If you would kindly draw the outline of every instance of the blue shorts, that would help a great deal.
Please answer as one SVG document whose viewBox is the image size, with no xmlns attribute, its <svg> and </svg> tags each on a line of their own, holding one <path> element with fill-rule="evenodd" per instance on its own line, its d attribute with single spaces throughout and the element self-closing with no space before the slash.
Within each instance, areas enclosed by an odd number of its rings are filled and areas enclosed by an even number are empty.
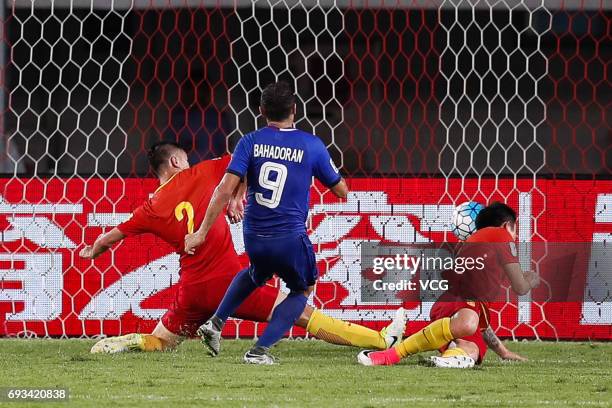
<svg viewBox="0 0 612 408">
<path fill-rule="evenodd" d="M 250 260 L 249 274 L 257 286 L 262 286 L 275 274 L 283 281 L 291 291 L 305 291 L 310 286 L 314 285 L 318 276 L 314 251 L 308 236 L 304 233 L 295 233 L 279 236 L 265 236 L 249 233 L 244 233 L 245 248 Z"/>
</svg>

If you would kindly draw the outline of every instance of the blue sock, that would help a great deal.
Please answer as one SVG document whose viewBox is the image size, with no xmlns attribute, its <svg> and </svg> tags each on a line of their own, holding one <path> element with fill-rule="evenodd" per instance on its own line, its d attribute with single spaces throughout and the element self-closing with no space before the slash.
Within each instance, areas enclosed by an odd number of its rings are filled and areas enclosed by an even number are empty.
<svg viewBox="0 0 612 408">
<path fill-rule="evenodd" d="M 215 317 L 223 323 L 227 320 L 244 301 L 257 287 L 249 275 L 249 269 L 246 268 L 242 270 L 235 276 L 226 292 L 213 317 Z"/>
<path fill-rule="evenodd" d="M 299 318 L 305 307 L 307 302 L 306 296 L 301 292 L 292 292 L 275 308 L 270 321 L 264 332 L 255 345 L 269 348 L 281 339 L 286 332 L 294 325 L 295 321 Z"/>
</svg>

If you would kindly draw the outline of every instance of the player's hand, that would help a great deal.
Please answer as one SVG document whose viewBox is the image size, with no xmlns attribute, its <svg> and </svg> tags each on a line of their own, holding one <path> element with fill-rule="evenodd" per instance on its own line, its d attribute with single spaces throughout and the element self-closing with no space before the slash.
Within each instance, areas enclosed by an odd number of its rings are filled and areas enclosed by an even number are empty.
<svg viewBox="0 0 612 408">
<path fill-rule="evenodd" d="M 200 236 L 202 235 L 197 232 L 196 233 L 188 234 L 185 237 L 185 252 L 188 254 L 192 255 L 194 254 L 197 247 L 201 245 L 204 241 L 206 237 Z"/>
<path fill-rule="evenodd" d="M 92 260 L 96 258 L 96 256 L 94 256 L 93 247 L 94 246 L 88 245 L 80 250 L 79 255 L 81 258 L 88 259 Z"/>
<path fill-rule="evenodd" d="M 528 361 L 528 358 L 522 356 L 509 350 L 507 350 L 502 354 L 500 356 L 501 359 L 507 361 Z"/>
<path fill-rule="evenodd" d="M 539 286 L 540 282 L 540 278 L 538 274 L 533 271 L 529 271 L 524 273 L 525 280 L 527 281 L 531 288 L 535 288 Z"/>
<path fill-rule="evenodd" d="M 231 199 L 228 205 L 227 213 L 230 223 L 234 224 L 242 221 L 244 217 L 244 203 L 242 199 Z"/>
</svg>

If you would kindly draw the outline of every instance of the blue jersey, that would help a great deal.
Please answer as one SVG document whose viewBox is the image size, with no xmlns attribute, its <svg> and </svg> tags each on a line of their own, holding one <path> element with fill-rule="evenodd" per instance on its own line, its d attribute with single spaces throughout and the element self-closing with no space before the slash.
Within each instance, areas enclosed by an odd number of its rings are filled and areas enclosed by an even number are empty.
<svg viewBox="0 0 612 408">
<path fill-rule="evenodd" d="M 280 129 L 269 126 L 246 135 L 238 143 L 227 171 L 242 178 L 246 176 L 248 188 L 247 201 L 243 226 L 245 233 L 253 233 L 265 235 L 276 235 L 294 232 L 306 232 L 305 223 L 308 215 L 310 187 L 313 175 L 327 187 L 331 188 L 340 181 L 341 177 L 322 141 L 316 136 L 297 129 Z"/>
</svg>

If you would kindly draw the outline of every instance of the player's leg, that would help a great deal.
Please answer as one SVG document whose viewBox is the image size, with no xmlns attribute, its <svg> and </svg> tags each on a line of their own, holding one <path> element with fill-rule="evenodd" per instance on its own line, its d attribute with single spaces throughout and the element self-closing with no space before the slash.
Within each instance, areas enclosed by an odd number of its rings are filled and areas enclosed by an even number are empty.
<svg viewBox="0 0 612 408">
<path fill-rule="evenodd" d="M 215 314 L 198 329 L 198 333 L 212 356 L 216 356 L 220 350 L 220 342 L 222 329 L 228 317 L 234 314 L 240 306 L 259 287 L 264 286 L 274 273 L 285 267 L 288 257 L 293 263 L 295 254 L 296 237 L 291 235 L 275 237 L 263 237 L 256 234 L 245 234 L 245 248 L 250 260 L 249 268 L 240 272 L 233 280 Z M 270 324 L 262 337 L 266 345 L 276 334 L 281 320 L 285 322 L 291 321 L 291 326 L 300 315 L 306 303 L 306 298 L 303 293 L 307 289 L 306 285 L 297 289 L 289 287 L 292 291 L 274 310 Z M 255 353 L 268 348 L 258 344 Z"/>
<path fill-rule="evenodd" d="M 479 320 L 479 316 L 477 312 L 472 309 L 466 308 L 462 308 L 455 313 L 452 317 L 443 317 L 434 321 L 424 328 L 410 336 L 394 347 L 384 351 L 370 352 L 363 352 L 359 354 L 358 361 L 364 365 L 392 365 L 397 363 L 403 358 L 420 352 L 437 350 L 445 346 L 453 340 L 473 335 L 478 330 Z"/>
<path fill-rule="evenodd" d="M 431 356 L 430 361 L 434 366 L 442 368 L 472 368 L 480 358 L 480 353 L 479 346 L 474 342 L 463 339 L 454 339 L 449 345 L 447 349 L 442 352 L 440 356 Z"/>
<path fill-rule="evenodd" d="M 484 312 L 480 316 L 482 324 L 479 327 L 473 334 L 456 339 L 449 344 L 448 347 L 440 349 L 442 355 L 430 357 L 430 361 L 437 367 L 454 368 L 470 368 L 477 364 L 481 364 L 486 354 L 488 347 L 484 339 L 482 329 L 483 326 L 488 327 L 488 314 L 486 310 L 480 309 Z M 474 310 L 478 310 L 476 307 Z"/>
<path fill-rule="evenodd" d="M 464 339 L 455 339 L 452 344 L 448 349 L 442 352 L 442 356 L 447 356 L 455 354 L 457 349 L 461 350 L 460 354 L 465 355 L 471 358 L 475 361 L 479 361 L 480 351 L 479 346 L 475 342 Z M 455 350 L 455 352 L 450 352 L 451 350 Z M 471 336 L 466 337 L 470 338 Z"/>
<path fill-rule="evenodd" d="M 245 235 L 245 247 L 250 260 L 250 268 L 243 269 L 235 276 L 212 317 L 201 326 L 197 331 L 204 344 L 208 348 L 210 355 L 215 356 L 220 352 L 221 333 L 227 319 L 232 316 L 244 301 L 259 287 L 263 286 L 273 275 L 274 265 L 271 261 L 280 255 L 274 252 L 276 243 L 283 240 L 273 240 L 269 242 L 256 235 L 251 236 Z"/>
<path fill-rule="evenodd" d="M 191 334 L 195 331 L 196 325 L 211 314 L 208 314 L 204 316 L 195 309 L 191 311 L 192 307 L 189 305 L 190 291 L 189 287 L 179 284 L 172 305 L 159 322 L 151 334 L 133 333 L 125 335 L 103 339 L 96 343 L 91 349 L 91 353 L 108 353 L 110 354 L 133 351 L 163 351 L 175 348 L 183 339 L 181 331 L 186 329 L 191 328 Z M 200 288 L 195 288 L 192 292 L 198 292 Z"/>
<path fill-rule="evenodd" d="M 145 339 L 144 351 L 150 351 L 155 350 L 168 351 L 173 350 L 180 345 L 185 338 L 185 335 L 176 334 L 164 326 L 163 320 L 160 320 L 149 337 Z M 151 338 L 151 337 L 157 338 L 157 341 Z"/>
<path fill-rule="evenodd" d="M 91 353 L 104 353 L 111 354 L 134 351 L 143 351 L 147 352 L 154 351 L 165 351 L 173 349 L 179 345 L 182 341 L 183 337 L 172 332 L 164 327 L 162 321 L 159 321 L 152 334 L 132 333 L 122 336 L 110 337 L 99 341 L 91 348 Z"/>
<path fill-rule="evenodd" d="M 392 346 L 398 341 L 400 341 L 404 331 L 406 323 L 404 309 L 399 309 L 390 325 L 380 331 L 376 331 L 359 325 L 346 322 L 331 317 L 307 304 L 301 315 L 297 320 L 295 325 L 306 329 L 312 335 L 331 344 L 348 345 L 357 347 L 382 350 Z M 243 302 L 233 315 L 233 317 L 246 320 L 265 322 L 271 319 L 274 309 L 286 298 L 286 294 L 282 292 L 277 288 L 265 285 L 259 288 Z"/>
<path fill-rule="evenodd" d="M 249 268 L 245 268 L 238 273 L 233 279 L 215 313 L 211 319 L 217 329 L 221 329 L 225 322 L 253 291 L 257 289 L 258 285 L 253 280 L 250 275 Z"/>
<path fill-rule="evenodd" d="M 353 346 L 363 348 L 383 350 L 391 347 L 401 340 L 405 329 L 406 321 L 405 312 L 403 308 L 397 310 L 394 318 L 391 323 L 380 331 L 376 331 L 360 325 L 334 318 L 325 314 L 321 311 L 307 305 L 302 314 L 296 323 L 297 326 L 305 328 L 310 334 L 317 338 L 332 344 Z"/>
<path fill-rule="evenodd" d="M 396 317 L 391 324 L 380 332 L 375 331 L 365 327 L 335 319 L 306 305 L 306 301 L 312 290 L 318 274 L 313 248 L 307 236 L 297 236 L 292 240 L 285 240 L 290 244 L 283 251 L 283 255 L 293 255 L 292 260 L 289 256 L 283 257 L 290 260 L 289 264 L 281 265 L 276 269 L 279 276 L 292 291 L 287 297 L 277 304 L 270 319 L 270 323 L 254 347 L 244 355 L 247 363 L 268 364 L 273 363 L 273 359 L 268 353 L 269 348 L 281 339 L 293 324 L 304 326 L 313 335 L 333 344 L 348 345 L 380 349 L 386 349 L 400 340 L 405 328 L 405 314 L 403 309 L 398 310 Z M 308 290 L 303 293 L 299 291 L 308 284 Z"/>
<path fill-rule="evenodd" d="M 269 355 L 268 350 L 281 339 L 284 335 L 295 323 L 302 313 L 306 305 L 308 297 L 314 288 L 318 274 L 314 252 L 308 236 L 304 234 L 289 235 L 263 241 L 262 245 L 258 247 L 259 251 L 250 251 L 249 256 L 252 263 L 253 276 L 266 276 L 260 268 L 266 268 L 275 272 L 278 277 L 285 283 L 290 292 L 287 296 L 274 310 L 269 323 L 261 336 L 253 347 L 244 355 L 244 361 L 248 363 L 263 364 L 272 364 L 275 360 Z"/>
<path fill-rule="evenodd" d="M 281 339 L 284 335 L 295 323 L 302 313 L 306 304 L 308 297 L 314 288 L 314 286 L 309 286 L 306 291 L 300 291 L 292 290 L 274 309 L 268 325 L 253 347 L 244 355 L 244 362 L 254 364 L 274 364 L 274 358 L 268 353 L 269 349 Z"/>
<path fill-rule="evenodd" d="M 200 322 L 204 320 L 210 316 L 210 308 L 204 309 L 195 302 L 202 297 L 202 285 L 186 286 L 179 284 L 174 300 L 168 311 L 164 314 L 151 334 L 133 333 L 121 336 L 104 339 L 95 344 L 91 349 L 91 353 L 117 353 L 133 351 L 165 351 L 173 349 L 181 343 L 185 336 L 193 335 Z"/>
<path fill-rule="evenodd" d="M 229 317 L 235 314 L 236 310 L 242 305 L 247 298 L 253 294 L 260 285 L 256 284 L 252 278 L 250 268 L 245 268 L 235 276 L 222 299 L 213 316 L 209 319 L 197 329 L 197 335 L 201 337 L 203 343 L 207 348 L 211 356 L 217 356 L 220 350 L 221 333 L 226 322 Z"/>
<path fill-rule="evenodd" d="M 193 336 L 201 323 L 209 318 L 225 292 L 231 281 L 231 274 L 226 278 L 211 282 L 200 282 L 187 284 L 180 282 L 177 288 L 174 300 L 168 311 L 164 314 L 154 330 L 151 334 L 132 334 L 109 340 L 106 345 L 107 352 L 130 351 L 163 351 L 173 349 L 180 344 L 185 337 Z"/>
</svg>

